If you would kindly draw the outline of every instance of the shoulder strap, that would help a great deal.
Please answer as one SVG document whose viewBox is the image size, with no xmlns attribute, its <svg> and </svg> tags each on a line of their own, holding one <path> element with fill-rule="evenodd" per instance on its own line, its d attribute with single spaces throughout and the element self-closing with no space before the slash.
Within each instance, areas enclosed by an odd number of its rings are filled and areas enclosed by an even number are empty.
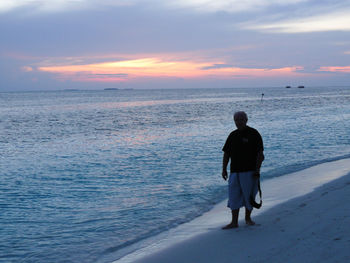
<svg viewBox="0 0 350 263">
<path fill-rule="evenodd" d="M 262 193 L 260 183 L 260 178 L 255 179 L 257 180 L 258 188 L 260 199 L 260 203 L 256 203 L 255 200 L 255 199 L 252 194 L 250 197 L 250 202 L 253 207 L 258 209 L 261 208 L 262 204 Z"/>
</svg>

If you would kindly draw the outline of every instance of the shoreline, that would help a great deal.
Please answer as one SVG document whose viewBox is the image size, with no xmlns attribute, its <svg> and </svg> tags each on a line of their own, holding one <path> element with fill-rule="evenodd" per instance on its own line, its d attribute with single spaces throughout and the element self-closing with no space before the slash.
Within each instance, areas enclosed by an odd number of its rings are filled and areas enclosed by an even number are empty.
<svg viewBox="0 0 350 263">
<path fill-rule="evenodd" d="M 257 225 L 253 227 L 244 227 L 242 221 L 244 214 L 243 209 L 241 209 L 240 218 L 240 229 L 222 231 L 221 227 L 229 222 L 230 218 L 230 212 L 226 205 L 227 200 L 215 205 L 213 209 L 199 217 L 189 222 L 169 230 L 146 242 L 143 247 L 135 249 L 125 256 L 113 262 L 115 263 L 138 262 L 192 262 L 191 260 L 206 262 L 206 258 L 200 257 L 201 251 L 207 251 L 209 244 L 224 254 L 228 251 L 222 251 L 221 246 L 225 246 L 228 241 L 225 239 L 235 238 L 235 233 L 232 232 L 242 233 L 255 230 L 259 232 L 265 232 L 275 224 L 281 221 L 282 215 L 275 215 L 278 211 L 278 207 L 284 207 L 297 206 L 297 199 L 301 206 L 300 209 L 304 207 L 308 207 L 310 196 L 319 195 L 323 188 L 331 187 L 331 185 L 343 180 L 350 183 L 350 158 L 324 163 L 299 171 L 279 177 L 262 181 L 263 201 L 263 207 L 259 210 L 254 210 L 252 216 Z M 218 254 L 219 258 L 214 260 L 218 262 L 227 262 Z M 276 222 L 272 223 L 268 220 L 274 217 L 280 219 Z M 193 250 L 187 251 L 188 246 L 200 249 L 200 251 Z M 212 243 L 213 238 L 217 239 L 216 243 Z M 244 261 L 255 262 L 245 258 Z M 234 241 L 228 240 L 234 244 L 239 240 Z M 293 232 L 293 225 L 290 226 Z M 243 249 L 242 246 L 238 252 Z"/>
</svg>

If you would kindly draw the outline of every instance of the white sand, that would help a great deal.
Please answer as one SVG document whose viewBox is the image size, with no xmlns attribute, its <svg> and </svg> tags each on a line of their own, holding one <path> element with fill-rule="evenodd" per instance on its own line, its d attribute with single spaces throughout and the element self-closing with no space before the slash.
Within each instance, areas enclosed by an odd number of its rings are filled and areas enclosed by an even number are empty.
<svg viewBox="0 0 350 263">
<path fill-rule="evenodd" d="M 312 262 L 350 262 L 350 159 L 344 159 L 319 165 L 291 174 L 262 182 L 263 194 L 263 207 L 259 210 L 253 210 L 253 219 L 258 225 L 249 227 L 244 225 L 244 209 L 241 209 L 240 225 L 239 229 L 221 230 L 222 226 L 228 223 L 230 219 L 230 212 L 226 205 L 226 201 L 217 205 L 214 209 L 202 216 L 188 223 L 167 232 L 157 241 L 115 262 L 150 262 L 154 263 L 163 262 L 189 263 L 202 262 Z"/>
</svg>

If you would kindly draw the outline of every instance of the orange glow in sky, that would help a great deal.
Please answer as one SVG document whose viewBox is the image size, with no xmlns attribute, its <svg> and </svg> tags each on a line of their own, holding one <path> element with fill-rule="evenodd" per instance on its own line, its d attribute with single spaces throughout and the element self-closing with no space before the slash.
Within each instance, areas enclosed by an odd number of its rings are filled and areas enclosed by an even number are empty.
<svg viewBox="0 0 350 263">
<path fill-rule="evenodd" d="M 332 66 L 330 67 L 320 67 L 319 71 L 338 72 L 349 73 L 350 73 L 350 66 L 336 67 L 338 66 Z"/>
<path fill-rule="evenodd" d="M 183 78 L 197 78 L 208 77 L 231 78 L 267 77 L 301 74 L 295 71 L 302 70 L 302 67 L 288 67 L 272 69 L 258 68 L 245 68 L 235 67 L 219 62 L 208 62 L 180 61 L 173 60 L 165 61 L 158 58 L 144 58 L 110 62 L 80 65 L 42 66 L 37 69 L 40 71 L 57 74 L 59 79 L 66 80 L 80 81 L 111 82 L 120 82 L 134 79 L 147 77 L 156 78 L 170 77 Z"/>
</svg>

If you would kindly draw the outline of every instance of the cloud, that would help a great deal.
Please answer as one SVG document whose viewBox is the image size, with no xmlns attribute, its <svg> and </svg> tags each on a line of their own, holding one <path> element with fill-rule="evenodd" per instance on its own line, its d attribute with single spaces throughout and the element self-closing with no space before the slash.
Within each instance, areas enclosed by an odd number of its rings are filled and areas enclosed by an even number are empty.
<svg viewBox="0 0 350 263">
<path fill-rule="evenodd" d="M 48 66 L 39 66 L 38 71 L 54 74 L 56 78 L 61 80 L 84 81 L 118 82 L 127 80 L 131 81 L 136 79 L 149 78 L 159 79 L 163 78 L 202 79 L 214 77 L 220 79 L 230 78 L 255 77 L 268 77 L 302 75 L 300 71 L 304 68 L 298 66 L 277 68 L 249 68 L 237 67 L 221 62 L 213 63 L 209 62 L 185 60 L 180 61 L 154 57 L 148 57 L 144 58 L 124 60 L 120 61 L 114 61 L 92 64 Z"/>
<path fill-rule="evenodd" d="M 61 74 L 57 76 L 57 79 L 65 81 L 67 80 L 71 80 L 77 82 L 99 82 L 104 83 L 109 82 L 114 83 L 118 83 L 127 81 L 128 77 L 128 74 L 123 73 L 107 74 L 103 74 L 97 73 L 97 74 L 86 72 L 74 72 L 76 73 L 65 75 L 66 74 Z"/>
<path fill-rule="evenodd" d="M 128 74 L 122 73 L 108 74 L 104 74 L 98 73 L 100 74 L 95 74 L 95 76 L 99 76 L 114 77 L 124 77 L 124 78 L 128 76 Z"/>
<path fill-rule="evenodd" d="M 306 17 L 301 18 L 299 17 L 286 20 L 282 19 L 282 20 L 271 23 L 263 23 L 252 25 L 242 25 L 247 29 L 260 31 L 274 33 L 306 33 L 315 32 L 338 31 L 350 31 L 350 9 L 346 10 L 332 13 L 317 15 Z"/>
<path fill-rule="evenodd" d="M 119 6 L 123 6 L 132 5 L 137 0 L 99 0 L 101 1 L 95 0 L 0 0 L 0 13 L 8 12 L 17 9 L 22 8 L 26 8 L 31 9 L 31 12 L 35 11 L 44 12 L 59 12 L 75 10 L 90 9 L 95 9 L 101 7 Z"/>
<path fill-rule="evenodd" d="M 118 80 L 120 76 L 126 77 L 126 75 L 131 78 L 150 77 L 194 77 L 202 74 L 198 67 L 203 67 L 209 64 L 199 64 L 187 61 L 168 61 L 152 57 L 148 58 L 133 59 L 118 61 L 114 61 L 92 64 L 72 65 L 48 66 L 38 67 L 39 71 L 54 73 L 74 79 L 77 75 L 81 76 L 81 74 L 100 76 L 106 77 L 110 76 L 114 77 L 117 73 Z M 121 76 L 121 72 L 123 72 Z"/>
<path fill-rule="evenodd" d="M 53 11 L 64 10 L 74 8 L 81 7 L 84 1 L 85 0 L 77 0 L 73 1 L 67 0 L 52 0 L 48 1 L 42 0 L 2 0 L 0 3 L 0 13 L 11 11 L 20 8 L 28 8 L 32 9 L 31 11 L 35 10 L 46 11 Z"/>
<path fill-rule="evenodd" d="M 209 13 L 222 11 L 227 12 L 233 13 L 245 11 L 256 11 L 267 8 L 271 6 L 280 6 L 293 5 L 298 3 L 307 2 L 307 0 L 286 0 L 282 1 L 278 0 L 178 0 L 176 1 L 169 1 L 168 6 L 175 7 L 184 7 L 193 9 L 197 11 L 204 12 L 209 12 Z"/>
<path fill-rule="evenodd" d="M 21 69 L 23 72 L 29 72 L 33 71 L 33 68 L 29 66 L 22 66 Z"/>
<path fill-rule="evenodd" d="M 60 11 L 86 8 L 91 9 L 103 7 L 135 5 L 140 4 L 146 4 L 153 7 L 158 6 L 164 6 L 172 8 L 185 8 L 203 12 L 210 12 L 210 13 L 219 11 L 232 12 L 237 12 L 253 10 L 257 10 L 271 6 L 277 5 L 278 6 L 292 5 L 308 1 L 306 0 L 286 0 L 282 1 L 276 0 L 175 0 L 171 1 L 155 0 L 48 0 L 1 0 L 0 5 L 0 13 L 5 12 L 19 8 L 30 7 L 40 11 Z"/>
<path fill-rule="evenodd" d="M 4 12 L 9 11 L 21 5 L 19 4 L 21 3 L 19 3 L 14 0 L 4 0 L 0 2 L 0 12 Z M 23 2 L 22 6 L 24 4 Z"/>
<path fill-rule="evenodd" d="M 206 70 L 213 69 L 231 68 L 232 68 L 235 66 L 228 64 L 212 64 L 214 65 L 204 67 L 200 69 Z"/>
<path fill-rule="evenodd" d="M 326 66 L 324 67 L 320 67 L 319 71 L 329 72 L 346 73 L 350 73 L 350 66 Z"/>
<path fill-rule="evenodd" d="M 218 47 L 214 44 L 220 42 L 226 37 L 227 31 L 222 22 L 204 15 L 166 9 L 162 6 L 150 6 L 140 2 L 133 5 L 115 5 L 107 6 L 107 1 L 101 1 L 101 4 L 90 0 L 91 9 L 85 8 L 87 4 L 79 3 L 84 6 L 78 10 L 67 10 L 67 12 L 39 13 L 28 8 L 19 8 L 5 14 L 0 14 L 0 30 L 2 37 L 0 43 L 0 51 L 13 52 L 20 52 L 36 56 L 74 56 L 82 54 L 111 53 L 153 52 L 184 51 L 212 48 Z M 92 9 L 94 3 L 97 9 Z M 230 38 L 233 33 L 230 29 Z"/>
</svg>

